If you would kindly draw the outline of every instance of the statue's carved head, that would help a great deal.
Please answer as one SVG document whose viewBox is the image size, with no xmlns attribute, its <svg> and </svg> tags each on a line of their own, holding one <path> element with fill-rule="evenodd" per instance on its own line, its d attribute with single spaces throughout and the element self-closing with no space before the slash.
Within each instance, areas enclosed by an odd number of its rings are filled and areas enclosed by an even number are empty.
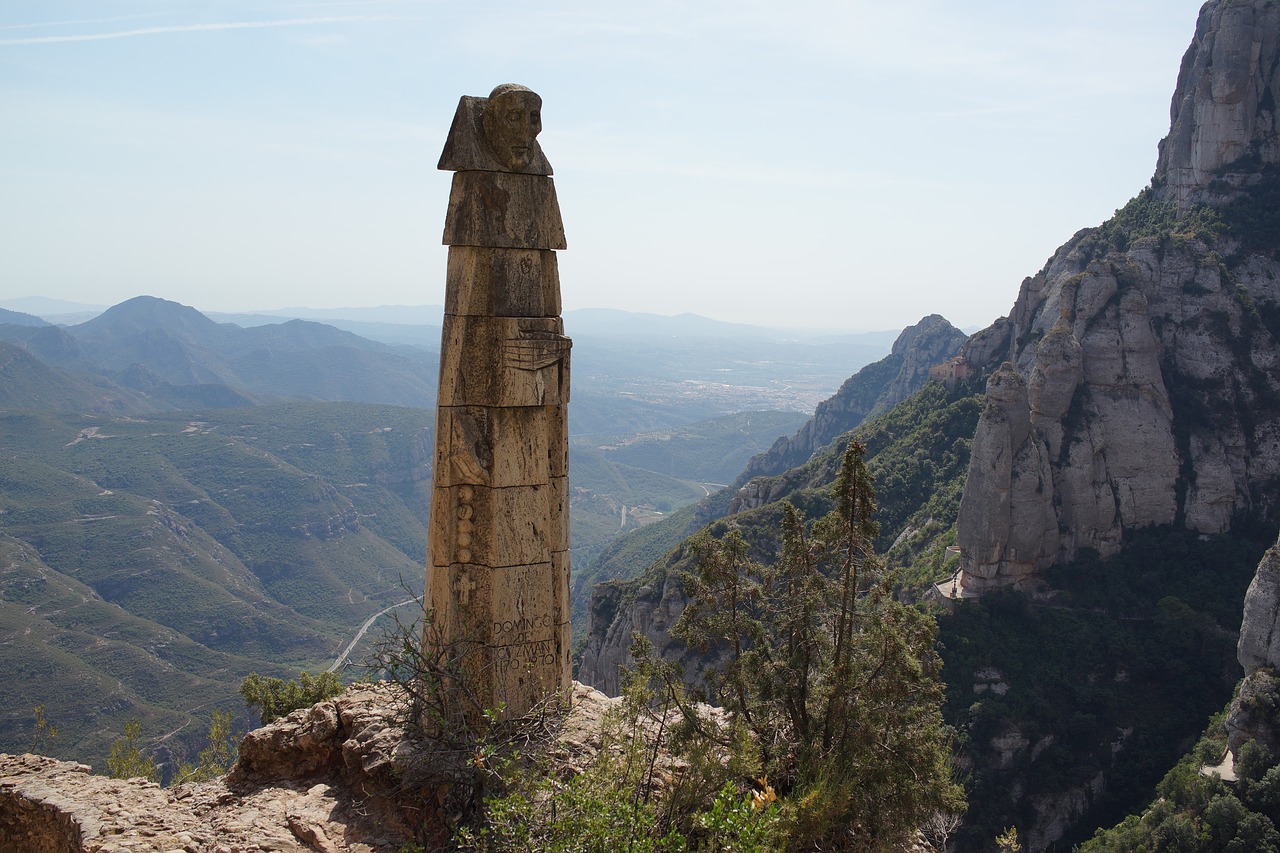
<svg viewBox="0 0 1280 853">
<path fill-rule="evenodd" d="M 542 99 L 538 94 L 522 85 L 507 83 L 495 87 L 489 97 L 461 96 L 438 166 L 440 169 L 452 171 L 496 171 L 548 176 L 554 173 L 537 140 L 542 128 Z"/>
<path fill-rule="evenodd" d="M 492 91 L 484 108 L 482 120 L 486 141 L 493 154 L 502 164 L 515 171 L 522 171 L 527 168 L 538 150 L 535 140 L 542 128 L 541 116 L 542 100 L 535 92 L 521 85 L 508 83 L 499 85 Z"/>
</svg>

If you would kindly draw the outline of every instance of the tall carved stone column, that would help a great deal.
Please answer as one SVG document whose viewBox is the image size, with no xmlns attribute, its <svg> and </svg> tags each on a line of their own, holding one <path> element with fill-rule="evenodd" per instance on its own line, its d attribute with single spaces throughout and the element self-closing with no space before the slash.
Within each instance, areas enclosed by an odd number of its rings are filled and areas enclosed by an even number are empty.
<svg viewBox="0 0 1280 853">
<path fill-rule="evenodd" d="M 541 97 L 524 87 L 504 83 L 487 98 L 462 96 L 438 168 L 455 171 L 443 239 L 449 250 L 442 343 L 427 578 L 427 606 L 433 613 L 440 640 L 465 650 L 464 667 L 482 706 L 516 717 L 550 696 L 565 704 L 570 696 L 569 551 L 566 406 L 569 399 L 569 339 L 563 335 L 556 253 L 565 243 L 551 169 L 535 138 L 541 129 Z"/>
</svg>

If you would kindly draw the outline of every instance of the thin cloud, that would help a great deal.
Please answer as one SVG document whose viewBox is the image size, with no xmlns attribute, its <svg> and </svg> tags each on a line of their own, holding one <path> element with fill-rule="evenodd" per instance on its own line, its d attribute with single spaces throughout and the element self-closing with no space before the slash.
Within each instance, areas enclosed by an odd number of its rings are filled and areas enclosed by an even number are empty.
<svg viewBox="0 0 1280 853">
<path fill-rule="evenodd" d="M 135 20 L 140 18 L 157 17 L 164 13 L 141 13 L 129 15 L 116 16 L 105 18 L 84 19 L 0 25 L 0 30 L 32 29 L 52 27 L 92 24 L 112 23 L 127 20 Z"/>
<path fill-rule="evenodd" d="M 68 35 L 39 36 L 5 39 L 0 39 L 0 46 L 9 46 L 94 41 L 174 33 L 307 26 L 344 23 L 392 21 L 397 20 L 413 20 L 417 18 L 394 15 L 357 15 L 254 21 L 228 22 L 161 26 L 111 32 Z"/>
</svg>

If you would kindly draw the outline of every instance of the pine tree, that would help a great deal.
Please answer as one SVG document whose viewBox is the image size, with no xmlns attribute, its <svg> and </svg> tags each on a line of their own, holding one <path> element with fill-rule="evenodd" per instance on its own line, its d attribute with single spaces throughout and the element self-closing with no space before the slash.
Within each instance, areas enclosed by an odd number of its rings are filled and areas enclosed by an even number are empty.
<svg viewBox="0 0 1280 853">
<path fill-rule="evenodd" d="M 703 534 L 694 544 L 696 565 L 685 586 L 690 600 L 675 629 L 675 636 L 724 660 L 707 679 L 714 701 L 730 713 L 731 724 L 746 723 L 769 779 L 783 797 L 793 845 L 840 849 L 900 849 L 930 817 L 962 809 L 962 793 L 953 780 L 940 709 L 943 698 L 934 619 L 893 599 L 892 581 L 873 552 L 875 493 L 860 444 L 851 441 L 834 487 L 834 509 L 810 529 L 798 509 L 784 503 L 779 558 L 767 567 L 751 560 L 743 537 L 735 530 L 718 540 Z"/>
</svg>

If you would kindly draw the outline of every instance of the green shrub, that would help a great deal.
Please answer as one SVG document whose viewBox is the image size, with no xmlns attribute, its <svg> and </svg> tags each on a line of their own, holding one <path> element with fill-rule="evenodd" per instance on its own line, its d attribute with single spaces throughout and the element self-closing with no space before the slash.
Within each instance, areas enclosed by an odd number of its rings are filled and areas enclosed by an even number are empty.
<svg viewBox="0 0 1280 853">
<path fill-rule="evenodd" d="M 107 763 L 109 777 L 117 779 L 126 779 L 140 777 L 155 782 L 160 782 L 160 771 L 153 757 L 144 754 L 139 743 L 141 735 L 141 721 L 136 719 L 126 723 L 122 737 L 112 744 Z"/>
<path fill-rule="evenodd" d="M 288 680 L 251 673 L 241 684 L 240 693 L 249 707 L 258 710 L 263 724 L 268 724 L 294 710 L 307 707 L 338 695 L 344 690 L 336 673 L 328 672 L 315 676 L 303 671 L 297 680 Z"/>
</svg>

